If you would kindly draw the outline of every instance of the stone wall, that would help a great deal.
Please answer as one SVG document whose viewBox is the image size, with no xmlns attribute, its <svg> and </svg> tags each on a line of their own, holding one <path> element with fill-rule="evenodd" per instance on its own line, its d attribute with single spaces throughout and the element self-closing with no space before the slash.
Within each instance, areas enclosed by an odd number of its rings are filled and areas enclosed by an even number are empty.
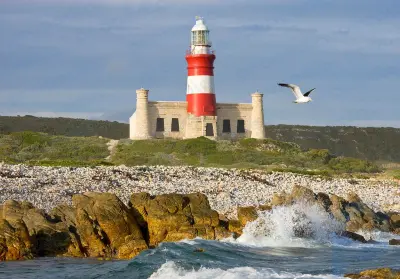
<svg viewBox="0 0 400 279">
<path fill-rule="evenodd" d="M 196 117 L 187 113 L 187 102 L 183 101 L 178 102 L 170 101 L 148 101 L 148 90 L 142 89 L 137 90 L 137 108 L 130 119 L 130 138 L 135 139 L 158 138 L 174 138 L 178 139 L 189 138 L 194 138 L 204 136 L 214 139 L 223 139 L 227 140 L 231 139 L 250 138 L 264 138 L 264 132 L 262 94 L 257 92 L 252 95 L 252 103 L 232 104 L 234 103 L 217 103 L 217 116 L 208 116 Z"/>
<path fill-rule="evenodd" d="M 252 108 L 252 104 L 239 104 L 217 103 L 217 114 L 218 120 L 217 124 L 218 136 L 219 139 L 233 139 L 249 137 L 251 136 L 251 124 Z M 229 120 L 230 128 L 230 132 L 224 132 L 223 128 L 224 120 Z M 240 131 L 238 133 L 238 120 L 244 120 L 244 133 Z"/>
<path fill-rule="evenodd" d="M 150 132 L 152 137 L 159 138 L 183 138 L 185 135 L 187 116 L 186 108 L 187 110 L 187 102 L 184 101 L 180 102 L 169 102 L 163 101 L 159 102 L 151 101 L 149 103 L 149 120 Z M 157 118 L 162 118 L 164 123 L 164 131 L 157 131 Z M 173 117 L 178 119 L 179 131 L 172 131 L 172 121 Z"/>
</svg>

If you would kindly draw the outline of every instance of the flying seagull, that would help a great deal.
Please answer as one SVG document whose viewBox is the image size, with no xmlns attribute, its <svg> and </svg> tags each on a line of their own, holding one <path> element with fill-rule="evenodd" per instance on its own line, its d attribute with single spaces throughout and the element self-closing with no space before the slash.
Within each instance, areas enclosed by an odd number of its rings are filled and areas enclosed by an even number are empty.
<svg viewBox="0 0 400 279">
<path fill-rule="evenodd" d="M 279 83 L 277 84 L 283 87 L 287 87 L 290 88 L 293 92 L 296 98 L 297 99 L 293 102 L 296 103 L 306 103 L 312 101 L 312 100 L 309 96 L 309 95 L 312 91 L 316 89 L 317 88 L 314 88 L 303 94 L 302 93 L 299 86 L 292 84 Z"/>
</svg>

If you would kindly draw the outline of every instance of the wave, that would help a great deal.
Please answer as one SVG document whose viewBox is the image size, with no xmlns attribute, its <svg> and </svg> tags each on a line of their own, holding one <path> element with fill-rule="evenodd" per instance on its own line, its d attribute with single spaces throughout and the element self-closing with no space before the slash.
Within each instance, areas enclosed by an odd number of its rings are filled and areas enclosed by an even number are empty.
<svg viewBox="0 0 400 279">
<path fill-rule="evenodd" d="M 254 221 L 247 223 L 243 230 L 243 234 L 233 242 L 260 247 L 268 246 L 279 247 L 313 247 L 321 245 L 330 244 L 338 238 L 337 233 L 345 229 L 345 224 L 333 218 L 317 204 L 310 204 L 303 202 L 299 202 L 291 205 L 275 207 L 269 211 L 260 211 L 258 218 Z M 226 241 L 232 242 L 232 238 Z"/>
<path fill-rule="evenodd" d="M 238 279 L 247 278 L 251 279 L 255 278 L 260 279 L 274 278 L 287 279 L 298 278 L 332 279 L 345 278 L 330 274 L 322 275 L 316 275 L 296 273 L 286 272 L 277 272 L 270 268 L 261 268 L 257 269 L 252 267 L 237 267 L 224 270 L 220 268 L 206 268 L 202 267 L 197 270 L 187 270 L 179 266 L 174 261 L 167 261 L 155 272 L 148 279 L 161 279 L 165 278 L 188 279 L 206 279 L 210 278 L 217 279 Z"/>
</svg>

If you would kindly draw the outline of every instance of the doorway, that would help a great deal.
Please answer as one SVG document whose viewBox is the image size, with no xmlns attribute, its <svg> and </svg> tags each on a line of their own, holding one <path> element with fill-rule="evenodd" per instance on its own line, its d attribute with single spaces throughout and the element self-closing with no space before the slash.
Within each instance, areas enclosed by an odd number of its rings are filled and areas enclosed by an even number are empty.
<svg viewBox="0 0 400 279">
<path fill-rule="evenodd" d="M 212 123 L 207 123 L 206 126 L 206 136 L 212 136 L 210 137 L 214 136 L 213 126 Z"/>
</svg>

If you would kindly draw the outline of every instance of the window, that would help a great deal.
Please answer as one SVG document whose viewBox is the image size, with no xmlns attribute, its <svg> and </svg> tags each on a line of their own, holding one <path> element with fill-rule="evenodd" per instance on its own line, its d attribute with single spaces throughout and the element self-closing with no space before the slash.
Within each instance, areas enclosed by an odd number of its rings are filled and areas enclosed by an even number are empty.
<svg viewBox="0 0 400 279">
<path fill-rule="evenodd" d="M 245 124 L 244 120 L 238 120 L 237 123 L 237 133 L 245 133 L 245 127 L 244 123 Z"/>
<path fill-rule="evenodd" d="M 224 121 L 223 119 L 223 128 L 222 132 L 225 133 L 229 133 L 231 132 L 230 121 L 229 119 L 225 119 Z"/>
<path fill-rule="evenodd" d="M 178 118 L 172 118 L 171 128 L 171 132 L 179 132 L 179 122 Z"/>
<path fill-rule="evenodd" d="M 164 130 L 164 118 L 157 118 L 156 127 L 156 132 L 163 132 Z"/>
<path fill-rule="evenodd" d="M 214 136 L 213 126 L 212 123 L 207 123 L 206 126 L 206 136 Z"/>
</svg>

